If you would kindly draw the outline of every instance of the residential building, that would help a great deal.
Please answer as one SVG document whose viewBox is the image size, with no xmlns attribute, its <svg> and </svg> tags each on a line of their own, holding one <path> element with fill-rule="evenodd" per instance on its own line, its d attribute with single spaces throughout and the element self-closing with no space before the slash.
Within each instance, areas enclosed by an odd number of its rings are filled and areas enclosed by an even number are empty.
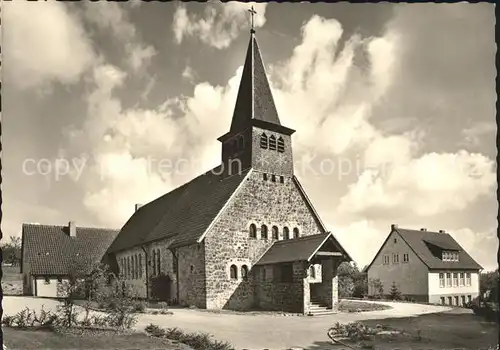
<svg viewBox="0 0 500 350">
<path fill-rule="evenodd" d="M 399 228 L 393 224 L 389 234 L 371 263 L 367 266 L 368 280 L 378 279 L 382 282 L 384 294 L 388 294 L 394 282 L 403 296 L 419 301 L 440 304 L 461 306 L 479 296 L 479 273 L 482 268 L 455 240 L 451 235 L 441 230 L 437 232 L 431 232 L 426 229 L 415 230 Z M 369 295 L 377 294 L 377 292 L 369 281 Z"/>
<path fill-rule="evenodd" d="M 171 303 L 185 305 L 194 305 L 200 308 L 246 310 L 256 308 L 308 313 L 323 308 L 332 312 L 338 303 L 336 270 L 340 262 L 352 260 L 332 233 L 328 232 L 294 172 L 291 135 L 296 131 L 281 124 L 273 99 L 254 31 L 252 29 L 230 130 L 218 139 L 222 148 L 220 165 L 151 202 L 138 208 L 124 226 L 107 251 L 108 260 L 135 286 L 137 294 L 144 298 L 151 298 L 153 278 L 166 275 L 168 287 L 161 297 Z"/>
<path fill-rule="evenodd" d="M 118 230 L 112 230 L 99 228 L 77 227 L 75 222 L 71 222 L 66 226 L 43 225 L 37 224 L 22 224 L 21 271 L 23 278 L 23 294 L 44 297 L 57 297 L 62 295 L 58 291 L 58 286 L 62 281 L 67 280 L 74 269 L 82 269 L 78 272 L 86 273 L 91 267 L 100 262 L 107 249 L 118 233 Z"/>
</svg>

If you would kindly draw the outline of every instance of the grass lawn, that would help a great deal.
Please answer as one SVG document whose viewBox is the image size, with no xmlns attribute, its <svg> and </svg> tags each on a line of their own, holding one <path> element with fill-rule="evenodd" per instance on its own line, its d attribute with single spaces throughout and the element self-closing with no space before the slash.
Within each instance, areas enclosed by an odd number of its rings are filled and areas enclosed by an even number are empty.
<svg viewBox="0 0 500 350">
<path fill-rule="evenodd" d="M 148 335 L 142 333 L 122 334 L 116 334 L 113 332 L 102 332 L 83 335 L 55 333 L 51 331 L 33 330 L 21 330 L 8 327 L 2 327 L 4 338 L 4 342 L 8 350 L 18 349 L 19 350 L 42 349 L 93 349 L 97 350 L 102 349 L 111 350 L 128 349 L 126 350 L 139 349 L 191 350 L 184 344 L 175 344 L 169 340 L 147 336 Z"/>
<path fill-rule="evenodd" d="M 496 348 L 498 340 L 498 324 L 491 322 L 485 322 L 481 317 L 471 314 L 451 313 L 442 313 L 422 315 L 418 317 L 401 318 L 361 321 L 365 325 L 371 327 L 382 325 L 384 329 L 393 330 L 402 330 L 408 336 L 396 336 L 389 339 L 376 339 L 366 343 L 374 345 L 374 349 L 393 349 L 396 345 L 400 349 L 480 349 Z"/>
<path fill-rule="evenodd" d="M 356 312 L 364 312 L 368 311 L 385 310 L 393 308 L 387 305 L 372 303 L 361 302 L 352 300 L 343 300 L 339 302 L 338 309 L 341 312 L 349 312 L 347 313 Z"/>
</svg>

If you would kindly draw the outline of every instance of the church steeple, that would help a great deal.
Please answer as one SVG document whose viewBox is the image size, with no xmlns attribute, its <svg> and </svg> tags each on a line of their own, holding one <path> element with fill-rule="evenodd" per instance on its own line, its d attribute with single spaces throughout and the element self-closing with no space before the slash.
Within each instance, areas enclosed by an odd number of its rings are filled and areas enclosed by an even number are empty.
<svg viewBox="0 0 500 350">
<path fill-rule="evenodd" d="M 253 26 L 253 16 L 255 12 L 252 7 L 252 27 L 250 31 L 250 38 L 231 124 L 229 132 L 217 139 L 222 142 L 222 164 L 234 174 L 234 166 L 230 165 L 234 160 L 238 160 L 241 170 L 251 167 L 257 170 L 271 174 L 284 175 L 293 175 L 293 166 L 291 146 L 291 136 L 295 130 L 282 126 L 278 114 L 267 77 Z"/>
</svg>

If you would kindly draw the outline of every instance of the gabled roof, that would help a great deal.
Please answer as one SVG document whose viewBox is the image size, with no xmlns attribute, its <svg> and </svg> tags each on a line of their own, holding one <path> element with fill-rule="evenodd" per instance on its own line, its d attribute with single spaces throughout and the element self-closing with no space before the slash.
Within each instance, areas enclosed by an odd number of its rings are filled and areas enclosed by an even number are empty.
<svg viewBox="0 0 500 350">
<path fill-rule="evenodd" d="M 218 166 L 138 209 L 125 224 L 120 232 L 109 248 L 107 253 L 114 253 L 150 242 L 168 238 L 174 238 L 173 246 L 180 246 L 197 242 L 217 216 L 238 188 L 249 172 L 248 168 L 240 173 L 227 177 L 220 175 L 222 166 Z"/>
<path fill-rule="evenodd" d="M 450 234 L 442 232 L 436 232 L 417 230 L 398 228 L 393 228 L 370 264 L 366 267 L 366 271 L 369 269 L 385 245 L 392 232 L 396 232 L 408 245 L 410 248 L 429 269 L 436 270 L 455 270 L 459 269 L 464 270 L 478 270 L 483 269 L 455 240 Z M 441 256 L 442 250 L 451 250 L 458 251 L 459 255 L 459 261 L 442 261 Z M 438 248 L 435 251 L 432 246 Z"/>
<path fill-rule="evenodd" d="M 255 265 L 262 265 L 283 263 L 297 261 L 309 261 L 313 258 L 315 254 L 330 238 L 336 247 L 346 260 L 351 260 L 349 256 L 335 239 L 330 232 L 325 233 L 305 236 L 299 238 L 277 241 L 267 250 Z"/>
<path fill-rule="evenodd" d="M 236 132 L 245 130 L 250 126 L 253 119 L 262 121 L 277 125 L 281 125 L 275 105 L 256 38 L 252 31 L 247 52 L 233 117 L 230 132 Z"/>
<path fill-rule="evenodd" d="M 72 267 L 83 266 L 90 268 L 100 261 L 107 249 L 118 233 L 118 230 L 84 227 L 76 227 L 76 237 L 69 237 L 68 226 L 62 226 L 31 224 L 23 224 L 22 229 L 22 267 L 29 263 L 30 271 L 33 275 L 67 275 Z"/>
</svg>

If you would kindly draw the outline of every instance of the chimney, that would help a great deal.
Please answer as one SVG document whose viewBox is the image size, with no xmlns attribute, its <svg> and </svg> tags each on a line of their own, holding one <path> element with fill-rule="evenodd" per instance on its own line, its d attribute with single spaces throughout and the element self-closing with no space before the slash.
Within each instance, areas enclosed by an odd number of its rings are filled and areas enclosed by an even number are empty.
<svg viewBox="0 0 500 350">
<path fill-rule="evenodd" d="M 135 212 L 139 211 L 137 210 L 143 205 L 139 204 L 135 204 Z"/>
<path fill-rule="evenodd" d="M 421 228 L 420 231 L 427 231 L 427 229 L 425 228 Z"/>
<path fill-rule="evenodd" d="M 439 233 L 445 233 L 445 230 L 439 230 Z"/>
<path fill-rule="evenodd" d="M 398 225 L 396 224 L 391 224 L 391 230 L 397 229 L 398 227 Z"/>
<path fill-rule="evenodd" d="M 69 229 L 69 236 L 72 237 L 76 237 L 76 223 L 74 221 L 70 221 L 68 225 Z"/>
</svg>

